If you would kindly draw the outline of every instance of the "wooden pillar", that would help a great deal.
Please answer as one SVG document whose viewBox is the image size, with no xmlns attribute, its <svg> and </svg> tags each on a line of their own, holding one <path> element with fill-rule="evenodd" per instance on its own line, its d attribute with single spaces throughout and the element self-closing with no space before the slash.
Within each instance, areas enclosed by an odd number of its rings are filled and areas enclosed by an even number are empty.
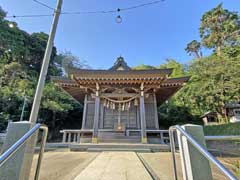
<svg viewBox="0 0 240 180">
<path fill-rule="evenodd" d="M 80 133 L 77 133 L 77 143 L 80 143 Z"/>
<path fill-rule="evenodd" d="M 82 125 L 82 129 L 85 129 L 86 127 L 86 119 L 87 105 L 87 95 L 86 93 L 84 100 L 84 107 L 83 112 Z"/>
<path fill-rule="evenodd" d="M 73 142 L 77 142 L 77 133 L 74 133 L 74 135 Z"/>
<path fill-rule="evenodd" d="M 137 125 L 137 129 L 140 129 L 141 128 L 140 123 L 141 125 L 140 120 L 140 109 L 138 105 L 136 108 L 137 113 L 136 111 Z"/>
<path fill-rule="evenodd" d="M 68 132 L 68 142 L 71 142 L 71 132 Z"/>
<path fill-rule="evenodd" d="M 127 110 L 127 128 L 131 127 L 130 126 L 130 112 L 128 108 Z"/>
<path fill-rule="evenodd" d="M 97 143 L 98 141 L 98 131 L 99 117 L 100 101 L 99 93 L 99 89 L 100 89 L 98 84 L 96 84 L 96 89 L 95 104 L 94 119 L 93 126 L 93 130 L 92 143 Z"/>
<path fill-rule="evenodd" d="M 158 115 L 157 108 L 157 103 L 155 91 L 154 92 L 154 98 L 153 96 L 154 100 L 154 109 L 155 123 L 155 128 L 158 129 L 159 129 Z"/>
<path fill-rule="evenodd" d="M 100 104 L 101 108 L 100 106 L 100 129 L 103 129 L 104 125 L 104 108 L 103 104 Z"/>
<path fill-rule="evenodd" d="M 62 143 L 66 143 L 66 132 L 64 130 L 63 135 Z"/>
<path fill-rule="evenodd" d="M 140 102 L 140 112 L 141 128 L 141 142 L 143 143 L 147 143 L 146 125 L 145 109 L 144 98 L 144 87 L 142 82 L 141 87 Z"/>
</svg>

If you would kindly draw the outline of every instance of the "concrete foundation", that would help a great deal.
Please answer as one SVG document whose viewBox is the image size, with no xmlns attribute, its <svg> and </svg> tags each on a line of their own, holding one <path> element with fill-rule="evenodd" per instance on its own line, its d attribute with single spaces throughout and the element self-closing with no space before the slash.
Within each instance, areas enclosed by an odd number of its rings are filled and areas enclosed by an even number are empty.
<svg viewBox="0 0 240 180">
<path fill-rule="evenodd" d="M 195 180 L 212 180 L 212 174 L 210 164 L 208 160 L 193 146 L 189 143 L 185 137 L 183 136 L 177 131 L 178 140 L 180 151 L 181 161 L 184 180 L 192 179 Z M 206 144 L 205 140 L 202 126 L 188 124 L 190 125 L 185 125 L 181 127 L 188 133 L 202 146 L 206 148 Z"/>
<path fill-rule="evenodd" d="M 0 172 L 1 180 L 24 180 L 29 179 L 32 162 L 34 153 L 34 148 L 36 144 L 37 137 L 37 133 L 35 133 L 11 158 L 6 161 L 4 165 L 0 168 Z M 33 124 L 28 122 L 29 121 L 22 121 L 20 122 L 13 122 L 9 123 L 6 138 L 2 148 L 2 152 L 4 152 L 8 149 L 27 132 L 33 127 Z"/>
</svg>

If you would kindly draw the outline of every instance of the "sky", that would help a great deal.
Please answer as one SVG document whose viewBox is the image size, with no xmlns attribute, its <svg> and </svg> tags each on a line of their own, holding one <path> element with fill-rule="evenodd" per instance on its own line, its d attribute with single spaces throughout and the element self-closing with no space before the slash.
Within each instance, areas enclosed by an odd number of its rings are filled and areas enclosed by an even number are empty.
<svg viewBox="0 0 240 180">
<path fill-rule="evenodd" d="M 66 51 L 70 51 L 82 60 L 87 62 L 90 67 L 98 69 L 105 69 L 111 67 L 117 58 L 121 55 L 130 66 L 136 66 L 142 64 L 146 64 L 156 66 L 165 63 L 167 58 L 172 58 L 181 63 L 188 63 L 192 58 L 184 50 L 188 42 L 195 39 L 199 40 L 199 33 L 198 29 L 202 15 L 222 2 L 223 7 L 231 11 L 240 11 L 240 0 L 234 0 L 166 0 L 157 4 L 127 11 L 110 14 L 61 15 L 60 18 L 54 43 L 58 50 L 58 53 Z M 63 0 L 62 11 L 85 11 L 114 10 L 123 8 L 154 1 L 155 0 Z M 0 0 L 0 6 L 10 15 L 47 14 L 52 13 L 52 10 L 42 6 L 31 0 Z M 18 26 L 22 29 L 30 33 L 37 32 L 42 32 L 49 33 L 52 21 L 52 17 L 42 17 L 38 18 L 21 18 L 9 19 L 17 22 Z M 40 0 L 53 8 L 56 4 L 56 0 Z M 122 18 L 122 23 L 116 23 L 114 18 L 119 14 Z M 206 56 L 210 51 L 204 50 Z"/>
</svg>

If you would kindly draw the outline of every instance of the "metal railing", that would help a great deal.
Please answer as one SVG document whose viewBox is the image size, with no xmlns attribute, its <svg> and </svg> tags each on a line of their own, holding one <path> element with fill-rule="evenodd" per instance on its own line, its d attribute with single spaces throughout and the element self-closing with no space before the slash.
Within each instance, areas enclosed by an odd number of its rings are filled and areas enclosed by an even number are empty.
<svg viewBox="0 0 240 180">
<path fill-rule="evenodd" d="M 175 151 L 176 151 L 175 147 L 175 143 L 174 136 L 173 132 L 177 130 L 178 131 L 179 131 L 181 135 L 185 136 L 188 141 L 189 142 L 206 158 L 212 163 L 227 177 L 231 180 L 237 180 L 237 178 L 226 168 L 205 148 L 202 146 L 190 135 L 181 127 L 178 125 L 174 126 L 172 126 L 169 128 L 170 144 L 172 154 L 173 166 L 174 177 L 175 179 L 176 180 L 178 179 L 177 174 L 177 169 Z"/>
<path fill-rule="evenodd" d="M 40 171 L 41 164 L 45 147 L 46 142 L 47 138 L 48 130 L 47 126 L 39 124 L 37 124 L 25 134 L 22 137 L 0 156 L 0 167 L 11 157 L 22 147 L 33 134 L 39 130 L 39 129 L 43 131 L 41 144 L 40 145 L 40 149 L 38 158 L 37 163 L 37 165 L 34 177 L 35 180 L 38 180 Z"/>
</svg>

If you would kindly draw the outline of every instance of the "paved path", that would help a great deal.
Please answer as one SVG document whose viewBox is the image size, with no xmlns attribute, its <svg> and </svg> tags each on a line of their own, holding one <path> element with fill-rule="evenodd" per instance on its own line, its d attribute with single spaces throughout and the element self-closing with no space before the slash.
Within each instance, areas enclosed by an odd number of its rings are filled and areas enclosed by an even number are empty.
<svg viewBox="0 0 240 180">
<path fill-rule="evenodd" d="M 75 178 L 83 169 L 89 165 L 99 153 L 78 152 L 48 152 L 44 153 L 40 174 L 40 180 L 71 180 Z M 29 179 L 34 179 L 33 176 L 36 168 L 36 164 L 38 156 L 37 153 L 34 157 L 33 164 L 31 171 L 31 178 Z"/>
<path fill-rule="evenodd" d="M 156 175 L 159 179 L 164 180 L 174 180 L 173 168 L 172 161 L 172 157 L 170 152 L 160 152 L 156 153 L 139 153 L 139 154 L 144 160 Z M 182 176 L 179 153 L 176 154 L 177 171 L 178 175 L 178 179 L 181 180 L 183 179 Z"/>
<path fill-rule="evenodd" d="M 101 154 L 96 157 L 96 159 L 89 164 L 75 179 L 76 180 L 150 180 L 152 179 L 137 156 L 136 153 L 132 152 L 102 152 Z"/>
</svg>

